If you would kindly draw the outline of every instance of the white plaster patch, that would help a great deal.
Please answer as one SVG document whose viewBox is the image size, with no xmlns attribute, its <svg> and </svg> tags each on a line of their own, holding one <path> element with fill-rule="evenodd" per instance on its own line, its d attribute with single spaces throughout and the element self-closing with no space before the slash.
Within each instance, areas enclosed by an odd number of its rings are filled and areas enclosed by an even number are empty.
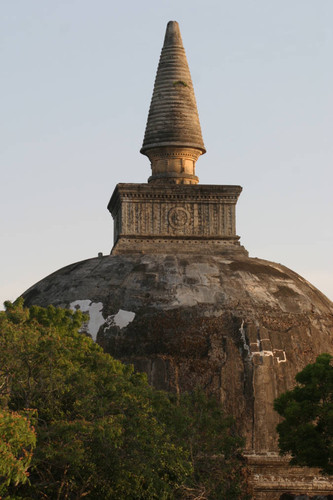
<svg viewBox="0 0 333 500">
<path fill-rule="evenodd" d="M 273 351 L 267 350 L 256 351 L 252 352 L 252 356 L 258 355 L 262 357 L 269 356 L 270 356 L 274 357 L 277 361 L 279 363 L 286 362 L 287 360 L 285 351 L 274 349 Z M 280 359 L 281 354 L 280 353 L 284 354 L 282 359 Z"/>
<path fill-rule="evenodd" d="M 75 311 L 75 310 L 80 309 L 84 313 L 89 313 L 89 320 L 86 326 L 87 331 L 91 336 L 94 341 L 96 341 L 96 337 L 99 329 L 105 322 L 105 320 L 102 314 L 103 305 L 101 302 L 95 303 L 88 299 L 86 300 L 77 300 L 71 303 L 70 308 Z"/>
<path fill-rule="evenodd" d="M 274 353 L 276 357 L 278 363 L 286 362 L 287 360 L 286 356 L 286 352 L 284 351 L 278 350 L 274 350 Z M 282 352 L 284 357 L 282 358 L 284 359 L 280 359 L 280 357 L 276 355 L 277 352 L 280 353 Z"/>
<path fill-rule="evenodd" d="M 135 313 L 133 312 L 120 309 L 117 314 L 109 316 L 108 317 L 106 321 L 109 327 L 113 325 L 117 326 L 121 329 L 126 327 L 127 325 L 133 321 L 135 317 Z"/>
<path fill-rule="evenodd" d="M 272 351 L 262 350 L 260 351 L 258 351 L 252 352 L 252 356 L 260 355 L 258 356 L 263 357 L 272 356 L 273 358 L 273 353 Z"/>
<path fill-rule="evenodd" d="M 256 342 L 251 342 L 250 345 L 251 347 L 252 345 L 255 346 L 259 348 L 260 347 L 260 343 L 258 339 Z M 256 350 L 255 352 L 257 352 Z"/>
<path fill-rule="evenodd" d="M 242 320 L 242 323 L 240 329 L 239 329 L 243 343 L 244 350 L 247 351 L 248 356 L 251 358 L 252 358 L 252 356 L 250 348 L 246 341 L 244 326 L 244 320 Z"/>
</svg>

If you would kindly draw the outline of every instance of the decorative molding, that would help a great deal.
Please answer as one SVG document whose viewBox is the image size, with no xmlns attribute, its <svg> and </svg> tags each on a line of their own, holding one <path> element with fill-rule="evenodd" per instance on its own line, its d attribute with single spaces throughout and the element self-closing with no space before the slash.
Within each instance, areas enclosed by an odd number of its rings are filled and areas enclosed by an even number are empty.
<svg viewBox="0 0 333 500">
<path fill-rule="evenodd" d="M 166 151 L 161 149 L 161 151 L 157 151 L 157 149 L 153 149 L 149 151 L 149 154 L 151 158 L 161 158 L 159 159 L 167 158 L 171 158 L 175 157 L 180 158 L 189 158 L 193 160 L 193 161 L 197 161 L 198 157 L 200 156 L 201 152 L 197 151 L 194 149 L 190 149 L 186 150 L 185 147 L 183 150 L 177 151 Z"/>
<path fill-rule="evenodd" d="M 180 229 L 184 227 L 189 221 L 190 220 L 190 216 L 189 212 L 185 209 L 181 207 L 174 207 L 169 210 L 168 215 L 168 221 L 170 225 L 173 229 Z"/>
</svg>

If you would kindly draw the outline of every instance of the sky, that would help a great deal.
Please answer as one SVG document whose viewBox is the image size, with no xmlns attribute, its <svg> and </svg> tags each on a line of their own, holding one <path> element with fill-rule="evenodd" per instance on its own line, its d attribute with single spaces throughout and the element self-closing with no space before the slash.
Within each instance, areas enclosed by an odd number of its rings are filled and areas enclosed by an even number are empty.
<svg viewBox="0 0 333 500">
<path fill-rule="evenodd" d="M 196 171 L 202 184 L 240 184 L 243 190 L 237 206 L 237 232 L 250 255 L 283 264 L 300 274 L 333 300 L 333 172 L 332 168 L 333 152 L 333 0 L 126 0 L 2 0 L 0 7 L 0 93 L 1 105 L 0 136 L 0 301 L 13 300 L 40 279 L 68 264 L 110 252 L 113 244 L 112 218 L 106 207 L 116 184 L 120 182 L 146 182 L 150 174 L 149 160 L 140 153 L 154 80 L 167 22 L 172 19 L 179 22 L 196 95 L 203 136 L 207 153 L 198 159 Z"/>
</svg>

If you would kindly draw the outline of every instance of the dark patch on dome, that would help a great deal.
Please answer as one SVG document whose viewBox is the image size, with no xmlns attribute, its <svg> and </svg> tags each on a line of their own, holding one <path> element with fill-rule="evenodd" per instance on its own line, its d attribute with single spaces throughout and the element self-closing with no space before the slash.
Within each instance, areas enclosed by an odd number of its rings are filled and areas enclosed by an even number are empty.
<svg viewBox="0 0 333 500">
<path fill-rule="evenodd" d="M 264 274 L 285 279 L 289 277 L 287 274 L 271 266 L 266 264 L 262 264 L 258 262 L 253 262 L 253 260 L 248 259 L 246 260 L 240 260 L 234 261 L 229 264 L 229 268 L 233 271 L 242 271 L 260 275 Z"/>
<path fill-rule="evenodd" d="M 285 286 L 278 286 L 278 290 L 272 294 L 275 296 L 281 298 L 286 298 L 297 299 L 298 296 L 299 298 L 299 294 L 289 287 Z"/>
<path fill-rule="evenodd" d="M 33 287 L 31 290 L 24 293 L 24 297 L 26 304 L 33 304 L 35 303 L 35 299 L 39 296 L 39 291 L 37 288 Z"/>
</svg>

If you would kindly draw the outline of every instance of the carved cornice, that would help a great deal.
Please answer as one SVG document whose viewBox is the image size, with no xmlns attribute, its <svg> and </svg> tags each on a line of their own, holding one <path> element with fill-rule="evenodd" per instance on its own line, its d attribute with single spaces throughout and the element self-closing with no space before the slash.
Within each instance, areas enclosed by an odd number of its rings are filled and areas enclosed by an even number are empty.
<svg viewBox="0 0 333 500">
<path fill-rule="evenodd" d="M 138 200 L 142 201 L 143 199 L 161 201 L 171 200 L 174 201 L 198 202 L 200 201 L 224 203 L 236 203 L 242 190 L 242 186 L 232 185 L 193 185 L 189 186 L 183 185 L 171 186 L 165 186 L 161 187 L 157 185 L 139 184 L 127 184 L 121 183 L 116 186 L 108 205 L 108 209 L 114 216 L 117 211 L 120 199 L 127 199 L 133 201 Z"/>
<path fill-rule="evenodd" d="M 197 160 L 201 153 L 202 152 L 195 149 L 189 148 L 187 149 L 183 148 L 179 150 L 173 150 L 171 151 L 165 150 L 161 148 L 158 148 L 154 149 L 148 150 L 146 154 L 152 159 L 161 158 L 159 159 L 166 158 L 189 158 L 193 160 L 193 161 L 197 161 Z"/>
<path fill-rule="evenodd" d="M 170 241 L 174 242 L 178 244 L 185 244 L 189 242 L 196 242 L 199 244 L 206 243 L 210 245 L 228 245 L 233 244 L 239 241 L 240 236 L 215 236 L 211 237 L 199 236 L 183 236 L 179 237 L 174 235 L 157 237 L 150 235 L 134 235 L 122 234 L 120 233 L 119 235 L 122 239 L 137 243 L 144 241 L 148 243 L 152 242 L 159 243 L 166 243 Z"/>
<path fill-rule="evenodd" d="M 119 236 L 111 252 L 113 255 L 124 254 L 146 253 L 153 254 L 173 254 L 171 253 L 196 254 L 229 255 L 240 254 L 247 256 L 248 254 L 244 247 L 239 244 L 238 237 L 218 239 L 196 238 L 190 238 L 163 237 L 159 238 L 146 236 L 139 237 L 123 236 Z"/>
</svg>

